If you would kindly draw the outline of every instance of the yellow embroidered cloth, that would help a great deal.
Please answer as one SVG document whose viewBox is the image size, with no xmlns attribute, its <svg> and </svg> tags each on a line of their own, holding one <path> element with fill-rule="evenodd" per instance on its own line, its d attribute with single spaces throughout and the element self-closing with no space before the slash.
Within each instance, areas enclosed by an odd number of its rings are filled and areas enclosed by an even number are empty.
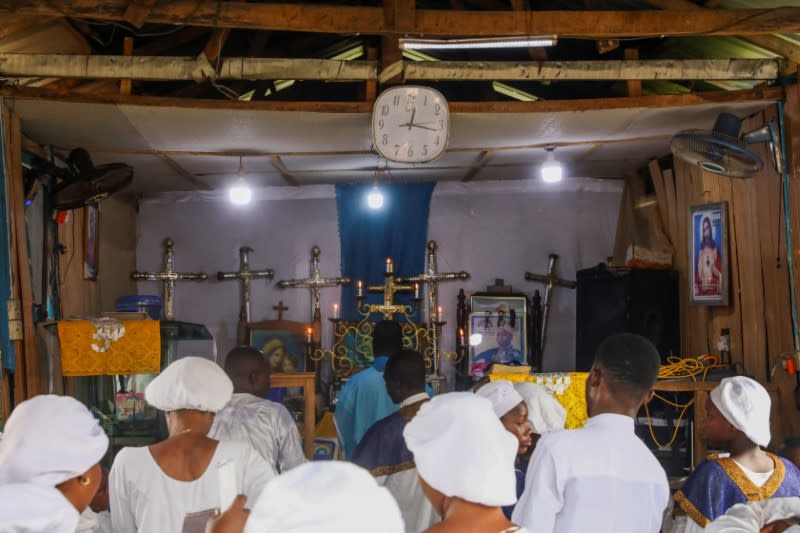
<svg viewBox="0 0 800 533">
<path fill-rule="evenodd" d="M 91 320 L 69 320 L 58 322 L 58 333 L 61 357 L 62 371 L 63 376 L 78 376 L 136 374 L 156 374 L 160 372 L 160 355 L 161 351 L 160 332 L 160 322 L 155 320 L 141 320 L 119 321 L 125 328 L 125 334 L 105 346 L 103 340 L 97 338 L 98 328 Z M 92 346 L 98 347 L 107 351 L 97 351 Z"/>
<path fill-rule="evenodd" d="M 588 418 L 585 396 L 585 389 L 588 372 L 570 372 L 569 373 L 520 375 L 522 374 L 489 375 L 490 381 L 503 380 L 514 382 L 527 382 L 543 384 L 551 391 L 558 402 L 565 408 L 567 415 L 565 425 L 565 429 L 580 429 Z M 568 383 L 564 383 L 564 378 L 567 378 Z"/>
</svg>

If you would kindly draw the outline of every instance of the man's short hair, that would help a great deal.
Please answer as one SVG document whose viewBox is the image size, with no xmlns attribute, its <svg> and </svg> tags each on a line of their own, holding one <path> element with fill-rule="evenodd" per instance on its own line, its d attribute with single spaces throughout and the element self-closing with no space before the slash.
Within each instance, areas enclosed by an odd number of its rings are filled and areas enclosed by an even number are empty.
<svg viewBox="0 0 800 533">
<path fill-rule="evenodd" d="M 407 390 L 424 390 L 426 377 L 426 365 L 423 357 L 419 352 L 409 349 L 404 349 L 390 356 L 384 370 L 384 379 L 402 384 Z"/>
<path fill-rule="evenodd" d="M 227 354 L 224 365 L 225 372 L 230 376 L 238 375 L 250 372 L 259 365 L 263 364 L 270 368 L 263 353 L 254 347 L 242 345 L 234 348 Z"/>
<path fill-rule="evenodd" d="M 657 381 L 661 360 L 658 350 L 648 339 L 639 335 L 627 333 L 611 336 L 601 342 L 595 353 L 594 366 L 602 369 L 604 375 L 608 380 L 612 392 L 624 394 L 633 397 L 648 393 Z"/>
<path fill-rule="evenodd" d="M 375 356 L 384 355 L 391 355 L 396 353 L 403 349 L 403 338 L 402 329 L 399 323 L 395 321 L 383 320 L 376 324 L 373 331 L 373 342 L 372 340 L 373 353 Z"/>
</svg>

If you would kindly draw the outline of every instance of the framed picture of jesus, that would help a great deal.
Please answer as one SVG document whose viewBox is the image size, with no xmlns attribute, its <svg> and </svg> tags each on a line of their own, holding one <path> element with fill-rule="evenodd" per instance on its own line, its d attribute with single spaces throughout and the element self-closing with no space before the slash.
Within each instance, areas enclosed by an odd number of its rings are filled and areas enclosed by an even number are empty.
<svg viewBox="0 0 800 533">
<path fill-rule="evenodd" d="M 727 306 L 729 301 L 729 284 L 727 218 L 727 202 L 690 206 L 689 243 L 689 265 L 690 303 L 694 305 L 719 306 Z"/>
</svg>

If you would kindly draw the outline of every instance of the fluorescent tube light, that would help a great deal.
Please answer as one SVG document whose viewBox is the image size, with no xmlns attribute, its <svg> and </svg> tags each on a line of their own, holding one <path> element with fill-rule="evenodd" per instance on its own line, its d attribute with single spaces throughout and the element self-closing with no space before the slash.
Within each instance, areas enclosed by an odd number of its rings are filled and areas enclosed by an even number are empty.
<svg viewBox="0 0 800 533">
<path fill-rule="evenodd" d="M 518 48 L 543 47 L 555 46 L 557 40 L 557 36 L 520 36 L 518 37 L 488 38 L 460 39 L 451 39 L 447 40 L 427 39 L 403 38 L 399 39 L 399 49 L 404 50 L 444 50 L 477 49 Z"/>
</svg>

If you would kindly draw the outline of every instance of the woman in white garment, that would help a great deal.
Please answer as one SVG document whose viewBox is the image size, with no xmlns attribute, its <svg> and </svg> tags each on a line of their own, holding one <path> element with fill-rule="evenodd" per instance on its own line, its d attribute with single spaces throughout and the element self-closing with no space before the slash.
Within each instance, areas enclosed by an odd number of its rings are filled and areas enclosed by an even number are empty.
<svg viewBox="0 0 800 533">
<path fill-rule="evenodd" d="M 145 390 L 145 400 L 158 409 L 165 411 L 169 437 L 163 441 L 148 447 L 123 449 L 117 456 L 111 470 L 109 483 L 112 526 L 114 533 L 181 533 L 187 514 L 211 511 L 220 506 L 220 467 L 232 462 L 235 473 L 236 492 L 254 501 L 268 481 L 276 476 L 270 466 L 248 444 L 231 441 L 218 441 L 207 437 L 215 416 L 231 399 L 233 386 L 229 378 L 215 362 L 199 357 L 187 357 L 170 364 Z"/>
<path fill-rule="evenodd" d="M 517 438 L 507 431 L 496 415 L 489 400 L 467 392 L 454 392 L 435 397 L 421 407 L 418 413 L 405 427 L 404 436 L 409 450 L 413 453 L 423 491 L 443 520 L 425 531 L 431 533 L 520 533 L 524 531 L 506 519 L 501 508 L 516 503 L 514 463 L 519 444 Z"/>
<path fill-rule="evenodd" d="M 8 419 L 0 445 L 0 531 L 16 533 L 75 533 L 80 513 L 86 509 L 100 486 L 102 474 L 99 462 L 107 450 L 109 441 L 96 420 L 84 405 L 69 396 L 41 395 L 20 403 Z"/>
</svg>

